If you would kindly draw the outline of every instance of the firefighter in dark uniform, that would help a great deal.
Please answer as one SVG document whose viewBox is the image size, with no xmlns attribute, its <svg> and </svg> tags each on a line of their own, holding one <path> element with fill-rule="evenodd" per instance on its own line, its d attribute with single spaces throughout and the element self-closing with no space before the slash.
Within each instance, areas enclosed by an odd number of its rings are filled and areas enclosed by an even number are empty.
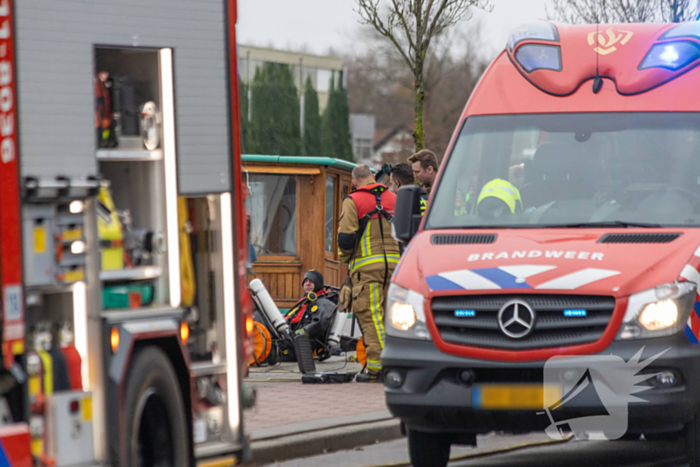
<svg viewBox="0 0 700 467">
<path fill-rule="evenodd" d="M 437 157 L 432 151 L 424 149 L 409 157 L 408 161 L 412 166 L 414 177 L 426 193 L 421 195 L 421 215 L 425 214 L 429 195 L 437 175 L 438 169 Z"/>
<path fill-rule="evenodd" d="M 340 260 L 349 264 L 350 274 L 341 288 L 339 310 L 347 310 L 351 301 L 353 311 L 358 318 L 364 337 L 367 355 L 367 372 L 357 376 L 356 382 L 382 382 L 380 357 L 384 344 L 385 330 L 384 323 L 386 295 L 391 276 L 399 260 L 399 244 L 391 237 L 391 226 L 390 222 L 393 217 L 396 196 L 384 185 L 376 183 L 368 165 L 359 165 L 352 171 L 352 179 L 355 189 L 343 202 L 339 223 L 338 243 Z"/>
<path fill-rule="evenodd" d="M 415 186 L 415 181 L 414 174 L 411 166 L 407 163 L 400 163 L 393 166 L 391 170 L 390 183 L 390 188 L 392 192 L 397 193 L 399 188 L 403 186 Z M 421 188 L 420 198 L 421 208 L 421 215 L 424 215 L 427 205 L 428 196 L 424 189 Z"/>
<path fill-rule="evenodd" d="M 392 166 L 390 174 L 390 180 L 389 187 L 392 192 L 397 193 L 399 188 L 403 186 L 415 186 L 415 180 L 411 166 L 407 163 L 403 162 Z"/>
</svg>

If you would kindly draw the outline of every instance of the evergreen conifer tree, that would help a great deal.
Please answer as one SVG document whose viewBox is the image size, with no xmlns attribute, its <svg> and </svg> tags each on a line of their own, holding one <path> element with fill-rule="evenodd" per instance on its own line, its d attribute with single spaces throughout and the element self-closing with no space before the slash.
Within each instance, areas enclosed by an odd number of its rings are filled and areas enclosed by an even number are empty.
<svg viewBox="0 0 700 467">
<path fill-rule="evenodd" d="M 341 70 L 339 77 L 337 96 L 338 115 L 337 116 L 337 140 L 336 144 L 338 153 L 340 158 L 349 161 L 354 161 L 352 150 L 352 145 L 349 121 L 350 112 L 347 92 L 343 83 L 343 73 Z"/>
<path fill-rule="evenodd" d="M 248 111 L 249 106 L 248 95 L 248 85 L 239 80 L 239 114 L 240 128 L 241 148 L 241 154 L 247 154 L 250 146 L 249 137 L 249 132 Z"/>
<path fill-rule="evenodd" d="M 257 70 L 252 85 L 252 117 L 250 123 L 248 152 L 252 154 L 285 155 L 299 155 L 301 151 L 301 140 L 299 116 L 300 112 L 299 100 L 291 68 L 287 65 L 271 63 L 265 63 L 262 68 Z"/>
<path fill-rule="evenodd" d="M 322 115 L 321 132 L 320 140 L 323 156 L 328 157 L 337 157 L 334 146 L 333 129 L 333 118 L 332 113 L 335 106 L 335 79 L 334 76 L 330 79 L 327 103 Z"/>
<path fill-rule="evenodd" d="M 321 156 L 321 117 L 319 111 L 319 106 L 318 95 L 312 84 L 310 77 L 307 77 L 304 93 L 304 124 L 303 147 L 303 155 L 308 156 Z"/>
<path fill-rule="evenodd" d="M 349 125 L 349 108 L 347 95 L 342 82 L 343 79 L 341 71 L 339 81 L 336 87 L 334 74 L 330 84 L 328 103 L 323 115 L 322 122 L 322 128 L 321 145 L 325 156 L 354 161 L 352 153 L 351 139 Z"/>
</svg>

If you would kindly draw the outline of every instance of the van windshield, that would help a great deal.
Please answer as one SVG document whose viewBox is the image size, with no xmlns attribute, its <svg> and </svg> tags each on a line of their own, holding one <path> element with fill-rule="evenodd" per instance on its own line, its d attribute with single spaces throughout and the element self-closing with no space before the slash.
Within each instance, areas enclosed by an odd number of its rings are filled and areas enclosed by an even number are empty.
<svg viewBox="0 0 700 467">
<path fill-rule="evenodd" d="M 549 114 L 470 117 L 465 123 L 444 170 L 429 210 L 426 228 L 520 227 L 655 226 L 700 225 L 700 113 L 588 113 L 584 114 Z"/>
</svg>

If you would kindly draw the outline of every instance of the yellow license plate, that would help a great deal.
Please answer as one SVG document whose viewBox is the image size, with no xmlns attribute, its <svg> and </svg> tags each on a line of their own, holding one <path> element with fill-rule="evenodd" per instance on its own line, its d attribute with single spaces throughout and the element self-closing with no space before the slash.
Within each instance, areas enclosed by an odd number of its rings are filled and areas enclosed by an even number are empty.
<svg viewBox="0 0 700 467">
<path fill-rule="evenodd" d="M 562 390 L 561 386 L 537 384 L 485 384 L 481 385 L 475 385 L 472 390 L 472 404 L 475 409 L 490 410 L 543 410 L 559 401 L 562 396 Z"/>
</svg>

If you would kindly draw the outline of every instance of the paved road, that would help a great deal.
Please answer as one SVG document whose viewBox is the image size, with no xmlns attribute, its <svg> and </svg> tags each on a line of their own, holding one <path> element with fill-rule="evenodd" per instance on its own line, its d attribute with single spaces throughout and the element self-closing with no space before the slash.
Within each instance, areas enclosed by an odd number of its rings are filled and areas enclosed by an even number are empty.
<svg viewBox="0 0 700 467">
<path fill-rule="evenodd" d="M 491 435 L 479 438 L 480 446 L 476 449 L 453 447 L 451 467 L 588 467 L 597 466 L 642 467 L 682 467 L 686 465 L 681 456 L 683 446 L 681 442 L 619 441 L 615 442 L 597 441 L 574 441 L 563 443 L 553 443 L 541 435 L 503 436 Z M 397 467 L 407 465 L 408 458 L 405 439 L 397 441 L 379 444 L 350 451 L 333 453 L 275 464 L 275 467 L 319 467 L 323 466 L 346 467 Z M 514 450 L 502 451 L 516 445 L 525 446 Z"/>
<path fill-rule="evenodd" d="M 682 452 L 682 443 L 659 442 L 655 443 L 644 441 L 631 442 L 627 441 L 610 442 L 602 441 L 590 441 L 588 442 L 573 442 L 517 451 L 499 455 L 452 462 L 449 467 L 461 467 L 536 467 L 545 466 L 558 467 L 562 466 L 571 467 L 607 466 L 628 467 L 681 467 L 687 465 L 683 458 L 678 455 Z"/>
</svg>

